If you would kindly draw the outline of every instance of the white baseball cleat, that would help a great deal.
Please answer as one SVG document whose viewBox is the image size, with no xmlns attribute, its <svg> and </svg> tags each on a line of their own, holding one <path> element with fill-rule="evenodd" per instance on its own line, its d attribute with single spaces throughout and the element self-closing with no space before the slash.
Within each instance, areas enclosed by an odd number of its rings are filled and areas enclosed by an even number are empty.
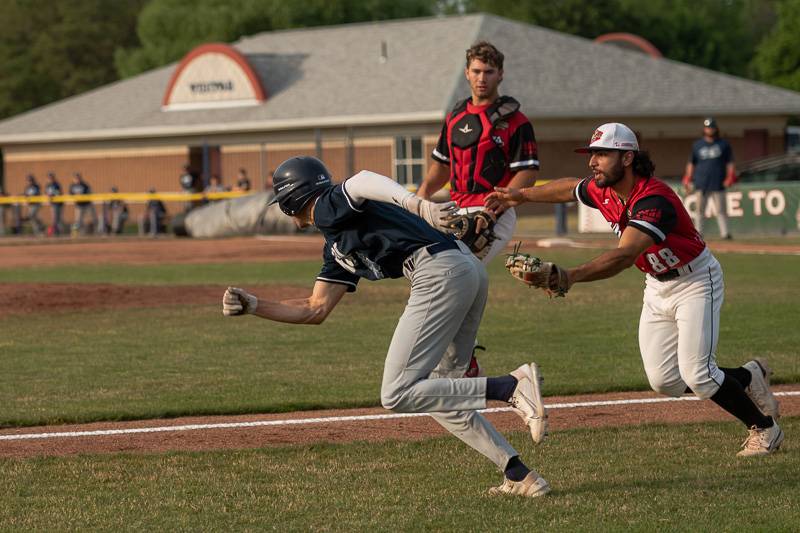
<svg viewBox="0 0 800 533">
<path fill-rule="evenodd" d="M 748 430 L 749 434 L 747 438 L 742 445 L 742 449 L 736 456 L 745 457 L 767 455 L 776 451 L 779 449 L 784 439 L 784 433 L 775 421 L 772 427 L 768 428 L 758 428 L 754 426 Z"/>
<path fill-rule="evenodd" d="M 543 380 L 536 362 L 529 364 L 523 365 L 511 373 L 518 381 L 517 385 L 509 401 L 513 409 L 523 420 L 529 428 L 533 441 L 537 444 L 542 442 L 547 434 L 547 415 L 541 393 L 541 384 Z"/>
<path fill-rule="evenodd" d="M 752 378 L 750 384 L 745 390 L 746 393 L 756 405 L 763 414 L 770 416 L 776 421 L 780 416 L 779 409 L 779 403 L 770 389 L 769 381 L 772 371 L 768 365 L 766 360 L 761 358 L 757 358 L 743 365 L 751 374 Z"/>
<path fill-rule="evenodd" d="M 489 488 L 489 495 L 502 495 L 506 494 L 517 495 L 527 497 L 536 497 L 545 495 L 551 490 L 548 482 L 534 471 L 531 471 L 523 480 L 518 482 L 505 478 L 503 482 L 500 486 Z"/>
</svg>

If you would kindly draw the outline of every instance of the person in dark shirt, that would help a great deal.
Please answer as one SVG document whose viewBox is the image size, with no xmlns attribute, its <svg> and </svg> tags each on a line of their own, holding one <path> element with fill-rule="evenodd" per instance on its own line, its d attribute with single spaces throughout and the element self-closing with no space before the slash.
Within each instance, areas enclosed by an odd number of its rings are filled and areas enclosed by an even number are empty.
<svg viewBox="0 0 800 533">
<path fill-rule="evenodd" d="M 79 234 L 83 234 L 96 231 L 98 221 L 95 208 L 92 202 L 88 200 L 79 200 L 75 202 L 75 220 L 73 224 L 73 232 Z M 74 172 L 73 179 L 68 192 L 72 195 L 86 195 L 91 194 L 91 188 L 82 176 L 80 172 Z M 84 219 L 88 214 L 91 222 L 88 229 L 84 224 Z"/>
<path fill-rule="evenodd" d="M 714 205 L 721 238 L 726 239 L 733 238 L 728 229 L 727 208 L 725 197 L 725 189 L 733 185 L 736 181 L 736 174 L 732 149 L 729 143 L 724 139 L 720 138 L 720 132 L 716 120 L 709 117 L 703 121 L 703 137 L 694 142 L 682 182 L 687 194 L 694 192 L 698 195 L 697 210 L 693 217 L 698 232 L 703 233 L 703 224 L 707 205 L 710 199 Z"/>
<path fill-rule="evenodd" d="M 45 194 L 51 198 L 50 202 L 52 213 L 52 221 L 51 225 L 48 229 L 48 233 L 52 235 L 60 235 L 63 231 L 64 227 L 63 220 L 63 210 L 64 204 L 61 202 L 56 202 L 52 200 L 54 196 L 61 196 L 63 192 L 61 185 L 58 181 L 54 172 L 50 171 L 47 175 L 48 180 L 45 187 Z"/>
<path fill-rule="evenodd" d="M 103 203 L 101 222 L 103 229 L 102 233 L 117 235 L 123 233 L 125 223 L 128 218 L 128 208 L 123 199 L 116 198 Z M 119 190 L 116 186 L 112 186 L 110 190 L 111 194 L 118 194 Z"/>
<path fill-rule="evenodd" d="M 158 233 L 166 233 L 166 223 L 167 211 L 163 202 L 156 198 L 151 198 L 146 204 L 144 213 L 142 215 L 139 222 L 139 231 L 140 235 L 149 235 L 154 238 Z M 150 188 L 148 191 L 149 194 L 156 194 L 156 188 Z"/>
<path fill-rule="evenodd" d="M 251 181 L 247 174 L 247 170 L 244 168 L 239 168 L 238 174 L 237 181 L 232 191 L 243 192 L 249 192 L 251 189 Z"/>
<path fill-rule="evenodd" d="M 490 378 L 432 378 L 435 369 L 462 376 L 467 368 L 486 301 L 488 277 L 484 266 L 465 245 L 444 232 L 456 210 L 456 203 L 436 204 L 415 195 L 393 180 L 365 170 L 334 187 L 328 169 L 314 157 L 294 157 L 281 164 L 274 173 L 275 204 L 301 228 L 313 225 L 324 235 L 323 263 L 309 298 L 278 301 L 263 300 L 239 288 L 229 287 L 222 298 L 224 316 L 251 314 L 270 320 L 298 324 L 320 324 L 347 292 L 355 292 L 360 279 L 375 280 L 405 277 L 411 282 L 411 295 L 393 336 L 385 362 L 381 395 L 382 406 L 396 412 L 429 413 L 437 422 L 493 462 L 506 475 L 502 485 L 491 489 L 490 493 L 539 496 L 549 492 L 549 483 L 523 464 L 516 451 L 478 410 L 485 408 L 489 399 L 509 402 L 527 425 L 536 444 L 545 437 L 546 419 L 540 388 L 541 377 L 535 363 L 522 365 L 508 375 Z"/>
<path fill-rule="evenodd" d="M 28 204 L 28 220 L 30 221 L 32 230 L 35 235 L 39 236 L 44 234 L 45 226 L 38 216 L 38 214 L 41 208 L 41 203 L 36 202 Z M 24 196 L 29 197 L 37 197 L 41 195 L 41 189 L 33 174 L 28 174 L 26 178 L 26 187 L 24 191 Z"/>
</svg>

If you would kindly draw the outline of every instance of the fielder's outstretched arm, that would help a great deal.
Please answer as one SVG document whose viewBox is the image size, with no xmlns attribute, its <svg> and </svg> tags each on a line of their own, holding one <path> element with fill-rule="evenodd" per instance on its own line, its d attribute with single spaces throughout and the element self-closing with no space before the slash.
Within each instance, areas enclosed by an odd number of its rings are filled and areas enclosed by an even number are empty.
<svg viewBox="0 0 800 533">
<path fill-rule="evenodd" d="M 555 180 L 538 187 L 528 187 L 520 189 L 496 187 L 494 192 L 488 195 L 485 201 L 485 205 L 489 211 L 498 212 L 528 202 L 559 203 L 575 201 L 575 189 L 581 180 L 577 178 L 568 177 Z"/>
<path fill-rule="evenodd" d="M 633 265 L 639 256 L 656 243 L 652 237 L 632 226 L 628 226 L 623 232 L 617 248 L 604 253 L 584 264 L 567 270 L 570 285 L 577 282 L 586 282 L 609 278 L 614 276 Z"/>
<path fill-rule="evenodd" d="M 275 321 L 296 324 L 321 324 L 335 307 L 347 291 L 347 285 L 325 282 L 317 280 L 311 294 L 308 298 L 291 299 L 276 301 L 261 299 L 239 288 L 229 287 L 226 291 L 223 298 L 223 315 L 228 316 L 238 316 L 246 314 L 253 314 L 259 317 Z"/>
</svg>

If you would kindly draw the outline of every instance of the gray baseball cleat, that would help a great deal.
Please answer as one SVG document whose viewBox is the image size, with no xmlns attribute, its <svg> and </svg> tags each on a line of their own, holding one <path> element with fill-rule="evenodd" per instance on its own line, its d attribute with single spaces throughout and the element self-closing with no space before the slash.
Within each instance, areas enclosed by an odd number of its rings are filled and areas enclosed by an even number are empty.
<svg viewBox="0 0 800 533">
<path fill-rule="evenodd" d="M 547 415 L 541 393 L 541 385 L 543 380 L 536 362 L 529 364 L 523 365 L 511 373 L 518 381 L 517 385 L 509 401 L 513 409 L 523 420 L 529 428 L 533 441 L 537 444 L 542 442 L 547 434 Z"/>
<path fill-rule="evenodd" d="M 531 471 L 523 480 L 518 482 L 505 478 L 501 485 L 489 489 L 489 495 L 502 495 L 506 494 L 517 495 L 527 497 L 536 497 L 545 495 L 551 490 L 548 482 L 534 471 Z"/>
<path fill-rule="evenodd" d="M 745 390 L 746 393 L 756 405 L 763 414 L 770 416 L 776 421 L 780 416 L 779 409 L 779 403 L 770 389 L 769 381 L 772 371 L 768 365 L 766 359 L 760 358 L 756 358 L 742 366 L 750 372 L 752 377 L 750 385 Z"/>
<path fill-rule="evenodd" d="M 758 428 L 754 426 L 748 430 L 749 434 L 747 438 L 742 445 L 742 450 L 736 454 L 741 457 L 761 456 L 767 455 L 776 451 L 779 449 L 784 439 L 784 434 L 777 423 L 778 422 L 774 422 L 772 427 L 768 428 Z"/>
</svg>

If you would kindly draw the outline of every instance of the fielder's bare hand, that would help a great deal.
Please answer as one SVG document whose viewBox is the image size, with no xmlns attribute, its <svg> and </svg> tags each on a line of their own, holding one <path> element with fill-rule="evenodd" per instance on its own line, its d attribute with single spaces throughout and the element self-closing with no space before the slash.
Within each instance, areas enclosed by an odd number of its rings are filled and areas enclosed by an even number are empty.
<svg viewBox="0 0 800 533">
<path fill-rule="evenodd" d="M 498 215 L 510 208 L 525 202 L 524 196 L 520 189 L 501 187 L 495 187 L 494 192 L 490 193 L 485 199 L 484 204 L 487 210 Z"/>
<path fill-rule="evenodd" d="M 223 316 L 237 316 L 254 313 L 258 305 L 258 301 L 257 297 L 244 291 L 243 289 L 234 287 L 228 287 L 223 296 Z"/>
</svg>

